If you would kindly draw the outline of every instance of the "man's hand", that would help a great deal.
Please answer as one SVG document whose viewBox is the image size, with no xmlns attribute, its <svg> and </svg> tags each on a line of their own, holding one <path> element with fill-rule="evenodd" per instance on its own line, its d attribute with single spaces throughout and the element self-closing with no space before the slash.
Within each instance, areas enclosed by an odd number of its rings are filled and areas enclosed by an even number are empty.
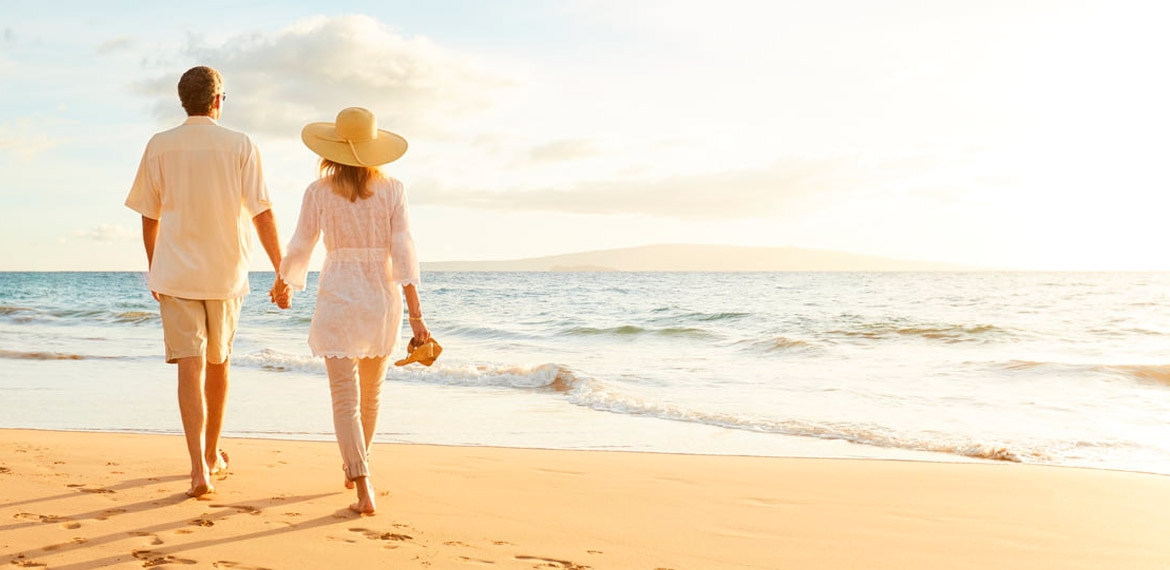
<svg viewBox="0 0 1170 570">
<path fill-rule="evenodd" d="M 282 309 L 287 309 L 291 307 L 292 291 L 290 286 L 286 283 L 277 275 L 273 285 L 269 292 L 271 301 Z"/>
</svg>

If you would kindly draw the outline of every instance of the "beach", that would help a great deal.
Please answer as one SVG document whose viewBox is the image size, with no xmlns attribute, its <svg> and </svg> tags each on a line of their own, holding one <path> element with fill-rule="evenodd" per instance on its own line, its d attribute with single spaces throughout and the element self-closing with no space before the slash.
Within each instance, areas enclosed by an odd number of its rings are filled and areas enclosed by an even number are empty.
<svg viewBox="0 0 1170 570">
<path fill-rule="evenodd" d="M 185 497 L 187 464 L 181 437 L 167 435 L 63 432 L 0 429 L 0 564 L 61 569 L 196 567 L 245 569 L 377 567 L 396 568 L 612 568 L 653 570 L 779 568 L 960 569 L 965 568 L 1158 569 L 1170 566 L 1170 477 L 1155 474 L 1006 463 L 942 463 L 918 461 L 757 457 L 388 444 L 376 444 L 372 459 L 380 512 L 362 517 L 345 509 L 353 494 L 343 488 L 335 443 L 228 438 L 223 445 L 233 458 L 228 473 L 216 479 L 217 492 L 197 500 Z"/>
</svg>

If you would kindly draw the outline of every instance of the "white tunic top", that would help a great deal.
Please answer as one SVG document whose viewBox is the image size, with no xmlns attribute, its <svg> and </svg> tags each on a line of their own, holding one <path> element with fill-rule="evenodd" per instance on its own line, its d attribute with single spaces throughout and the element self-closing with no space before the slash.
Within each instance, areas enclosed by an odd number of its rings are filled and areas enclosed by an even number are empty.
<svg viewBox="0 0 1170 570">
<path fill-rule="evenodd" d="M 409 225 L 405 193 L 401 182 L 392 178 L 373 182 L 373 196 L 353 202 L 335 193 L 328 179 L 319 179 L 306 189 L 298 224 L 280 268 L 281 277 L 296 290 L 304 290 L 311 253 L 322 235 L 327 254 L 318 282 L 317 301 L 309 332 L 309 346 L 315 356 L 350 358 L 385 356 L 393 352 L 401 330 L 403 301 L 400 286 L 419 283 L 419 269 Z"/>
</svg>

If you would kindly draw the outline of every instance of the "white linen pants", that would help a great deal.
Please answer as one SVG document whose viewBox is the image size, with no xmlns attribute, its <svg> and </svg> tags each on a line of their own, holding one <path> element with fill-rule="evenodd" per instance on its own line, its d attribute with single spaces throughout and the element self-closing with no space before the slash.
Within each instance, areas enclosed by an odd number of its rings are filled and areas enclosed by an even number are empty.
<svg viewBox="0 0 1170 570">
<path fill-rule="evenodd" d="M 376 428 L 382 386 L 389 358 L 384 356 L 369 358 L 325 358 L 332 399 L 334 425 L 347 479 L 369 476 L 368 460 L 370 449 L 367 443 L 364 426 L 368 426 L 371 441 Z"/>
</svg>

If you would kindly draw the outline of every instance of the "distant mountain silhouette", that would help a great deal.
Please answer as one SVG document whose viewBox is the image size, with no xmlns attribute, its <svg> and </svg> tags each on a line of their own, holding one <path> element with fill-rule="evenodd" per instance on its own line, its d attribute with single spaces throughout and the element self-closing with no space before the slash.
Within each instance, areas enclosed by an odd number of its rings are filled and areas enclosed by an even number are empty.
<svg viewBox="0 0 1170 570">
<path fill-rule="evenodd" d="M 498 261 L 454 261 L 421 263 L 423 271 L 970 271 L 982 268 L 943 263 L 903 260 L 833 251 L 784 247 L 752 247 L 709 245 L 666 244 L 565 254 L 554 256 Z"/>
</svg>

